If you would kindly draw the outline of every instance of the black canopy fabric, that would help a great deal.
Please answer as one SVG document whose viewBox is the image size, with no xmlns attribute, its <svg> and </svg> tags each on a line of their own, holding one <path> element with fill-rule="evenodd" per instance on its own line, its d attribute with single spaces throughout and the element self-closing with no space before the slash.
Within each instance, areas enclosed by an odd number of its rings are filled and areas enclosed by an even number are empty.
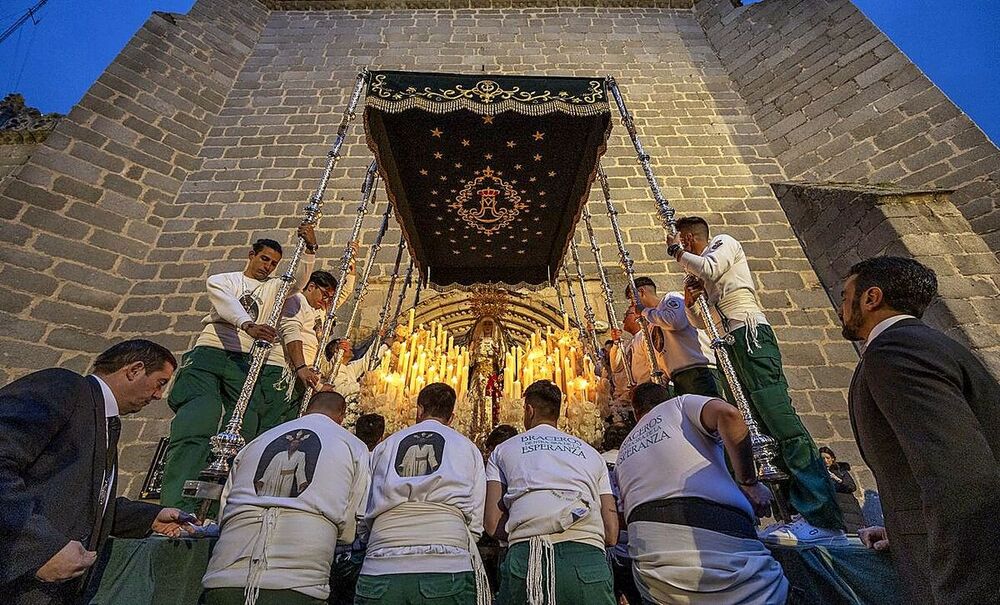
<svg viewBox="0 0 1000 605">
<path fill-rule="evenodd" d="M 411 253 L 423 276 L 438 286 L 501 283 L 516 287 L 539 286 L 554 282 L 604 152 L 611 125 L 607 90 L 601 78 L 530 77 L 396 72 L 373 72 L 369 81 L 364 116 L 367 141 L 376 159 Z"/>
</svg>

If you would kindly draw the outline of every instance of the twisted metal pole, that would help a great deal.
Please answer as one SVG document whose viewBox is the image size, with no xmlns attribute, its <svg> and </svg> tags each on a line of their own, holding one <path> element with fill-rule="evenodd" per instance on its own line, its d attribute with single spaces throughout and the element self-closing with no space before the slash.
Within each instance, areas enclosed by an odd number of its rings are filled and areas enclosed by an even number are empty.
<svg viewBox="0 0 1000 605">
<path fill-rule="evenodd" d="M 384 343 L 387 337 L 394 332 L 398 324 L 398 320 L 406 297 L 407 291 L 411 285 L 414 268 L 414 262 L 411 256 L 409 260 L 403 284 L 399 294 L 394 312 L 391 320 L 383 338 Z"/>
<path fill-rule="evenodd" d="M 761 432 L 759 426 L 753 416 L 751 407 L 734 366 L 725 347 L 732 344 L 733 339 L 731 335 L 722 336 L 712 320 L 709 302 L 703 292 L 696 301 L 712 340 L 712 348 L 716 351 L 722 371 L 728 383 L 737 407 L 743 416 L 749 432 L 754 459 L 757 464 L 759 478 L 766 483 L 774 484 L 789 478 L 776 464 L 779 453 L 778 444 L 772 437 Z M 675 211 L 667 202 L 661 192 L 651 168 L 649 155 L 645 152 L 639 139 L 632 115 L 626 108 L 622 94 L 613 77 L 608 76 L 607 83 L 619 109 L 623 124 L 628 132 L 649 185 L 657 208 L 657 214 L 664 228 L 671 237 L 677 234 Z M 772 489 L 782 509 L 778 490 Z M 632 289 L 633 295 L 638 296 L 633 283 Z"/>
<path fill-rule="evenodd" d="M 584 347 L 588 339 L 583 324 L 580 319 L 580 316 L 576 300 L 576 295 L 572 288 L 572 284 L 565 261 L 562 268 L 563 272 L 563 276 L 567 286 L 568 294 L 577 328 L 580 334 L 581 342 Z"/>
<path fill-rule="evenodd" d="M 203 518 L 211 502 L 221 497 L 222 487 L 229 473 L 230 462 L 245 444 L 241 431 L 245 414 L 272 343 L 257 339 L 252 346 L 250 367 L 231 416 L 224 429 L 210 439 L 212 459 L 208 466 L 200 473 L 198 480 L 185 482 L 183 489 L 185 495 L 203 499 L 200 514 Z M 327 161 L 316 189 L 305 207 L 303 224 L 316 224 L 320 216 L 324 197 L 332 172 L 339 160 L 342 147 L 368 77 L 368 69 L 362 69 L 357 75 L 354 88 L 342 117 L 335 140 L 327 156 Z M 272 328 L 276 327 L 286 298 L 291 288 L 295 272 L 305 250 L 305 241 L 300 238 L 285 273 L 280 278 L 281 284 L 265 323 Z"/>
<path fill-rule="evenodd" d="M 355 322 L 362 302 L 368 291 L 368 284 L 378 253 L 381 248 L 382 241 L 388 229 L 390 218 L 392 214 L 392 204 L 387 204 L 380 226 L 370 250 L 368 260 L 355 290 L 355 301 L 344 332 L 345 337 Z M 330 381 L 335 381 L 343 364 L 341 355 L 337 355 L 333 363 Z"/>
<path fill-rule="evenodd" d="M 614 206 L 606 174 L 602 166 L 598 164 L 598 178 L 601 186 L 613 233 L 619 252 L 620 262 L 628 282 L 628 287 L 632 297 L 636 297 L 637 289 L 635 285 L 633 262 L 629 253 L 624 244 L 618 219 L 618 212 Z M 643 337 L 647 357 L 650 365 L 651 377 L 653 382 L 666 386 L 667 382 L 665 374 L 660 370 L 653 353 L 652 342 L 649 333 L 649 326 L 647 321 L 640 312 L 638 319 Z"/>
<path fill-rule="evenodd" d="M 388 317 L 389 309 L 398 279 L 401 262 L 405 247 L 405 239 L 401 237 L 397 247 L 397 251 L 388 287 L 383 304 L 380 310 L 378 323 L 374 331 L 374 336 L 371 346 L 375 347 L 373 353 L 368 358 L 367 368 L 370 372 L 375 367 L 378 360 L 377 353 L 385 336 L 384 331 Z"/>
<path fill-rule="evenodd" d="M 318 352 L 312 366 L 313 370 L 319 374 L 323 353 L 337 323 L 336 311 L 338 302 L 343 294 L 343 289 L 355 257 L 355 245 L 359 238 L 363 220 L 368 211 L 369 203 L 374 192 L 377 179 L 377 168 L 376 163 L 373 159 L 367 169 L 361 192 L 361 201 L 359 205 L 350 237 L 344 251 L 341 261 L 339 278 L 332 303 L 327 310 L 319 343 Z M 300 409 L 300 414 L 303 414 L 314 391 L 313 386 L 307 386 Z"/>
<path fill-rule="evenodd" d="M 581 297 L 584 308 L 584 315 L 588 323 L 587 330 L 590 338 L 594 358 L 598 360 L 598 354 L 600 347 L 597 339 L 595 323 L 596 319 L 595 313 L 586 290 L 585 280 L 579 256 L 578 245 L 574 234 L 571 243 L 571 253 L 575 266 L 577 276 L 581 291 Z"/>
<path fill-rule="evenodd" d="M 622 362 L 629 388 L 636 386 L 631 367 L 626 361 L 621 351 L 621 327 L 614 308 L 614 300 L 613 293 L 605 272 L 602 254 L 595 235 L 592 223 L 592 216 L 585 204 L 583 212 L 583 217 L 587 232 L 591 250 L 594 256 L 600 278 L 602 293 L 610 326 L 612 330 L 612 335 L 615 348 L 622 356 Z M 613 390 L 613 380 L 609 380 Z M 609 357 L 608 361 L 609 365 L 611 361 Z"/>
</svg>

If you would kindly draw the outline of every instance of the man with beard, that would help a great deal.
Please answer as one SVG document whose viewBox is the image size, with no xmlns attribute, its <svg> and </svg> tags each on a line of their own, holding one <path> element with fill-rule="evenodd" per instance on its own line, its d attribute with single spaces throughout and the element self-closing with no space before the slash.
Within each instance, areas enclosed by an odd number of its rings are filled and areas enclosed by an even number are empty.
<svg viewBox="0 0 1000 605">
<path fill-rule="evenodd" d="M 1000 385 L 971 351 L 919 320 L 938 291 L 935 273 L 915 260 L 896 257 L 876 257 L 853 265 L 844 287 L 841 311 L 844 338 L 863 343 L 863 352 L 850 387 L 850 417 L 862 456 L 873 472 L 879 487 L 887 527 L 866 531 L 861 535 L 866 544 L 881 550 L 889 546 L 895 567 L 914 602 L 948 605 L 996 603 L 1000 600 L 1000 435 Z"/>
</svg>

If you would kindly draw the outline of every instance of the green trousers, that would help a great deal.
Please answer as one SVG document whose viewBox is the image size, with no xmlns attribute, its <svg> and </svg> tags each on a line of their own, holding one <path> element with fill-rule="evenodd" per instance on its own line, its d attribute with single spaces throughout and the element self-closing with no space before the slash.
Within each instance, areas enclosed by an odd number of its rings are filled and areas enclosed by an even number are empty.
<svg viewBox="0 0 1000 605">
<path fill-rule="evenodd" d="M 326 605 L 326 601 L 311 597 L 291 589 L 277 590 L 265 590 L 261 589 L 257 601 L 257 605 Z M 242 605 L 245 603 L 244 588 L 216 588 L 205 590 L 202 599 L 203 605 Z"/>
<path fill-rule="evenodd" d="M 689 368 L 676 373 L 670 377 L 674 388 L 673 395 L 678 396 L 686 394 L 692 394 L 718 398 L 722 396 L 716 376 L 710 368 L 703 366 Z"/>
<path fill-rule="evenodd" d="M 757 343 L 749 352 L 747 327 L 743 327 L 730 332 L 735 342 L 726 348 L 756 418 L 762 424 L 761 428 L 778 442 L 781 458 L 775 462 L 792 477 L 787 491 L 791 505 L 813 526 L 829 529 L 844 529 L 844 523 L 826 467 L 813 440 L 793 408 L 782 366 L 781 356 L 773 330 L 770 326 L 762 324 L 757 327 Z M 726 391 L 730 401 L 734 401 L 727 383 Z"/>
<path fill-rule="evenodd" d="M 469 571 L 457 573 L 416 573 L 373 575 L 359 575 L 355 591 L 355 605 L 373 605 L 377 604 L 408 605 L 476 605 L 477 596 L 474 572 Z"/>
<path fill-rule="evenodd" d="M 161 505 L 193 511 L 200 505 L 197 500 L 182 497 L 183 482 L 196 478 L 209 460 L 211 455 L 209 440 L 229 421 L 246 378 L 250 362 L 250 354 L 227 351 L 211 347 L 199 346 L 185 354 L 168 398 L 168 406 L 176 413 L 171 424 L 170 439 L 166 452 L 161 497 Z M 287 385 L 282 381 L 283 368 L 272 365 L 265 365 L 260 375 L 244 418 L 241 433 L 247 442 L 265 431 L 295 417 L 298 411 L 295 400 L 286 401 Z"/>
<path fill-rule="evenodd" d="M 615 605 L 613 576 L 604 550 L 591 545 L 574 542 L 563 542 L 554 545 L 556 582 L 556 593 L 554 602 L 546 601 L 546 605 Z M 500 605 L 527 605 L 526 579 L 528 568 L 529 543 L 522 542 L 511 546 L 501 566 L 500 575 L 500 588 L 496 603 Z M 543 583 L 547 580 L 543 573 Z"/>
</svg>

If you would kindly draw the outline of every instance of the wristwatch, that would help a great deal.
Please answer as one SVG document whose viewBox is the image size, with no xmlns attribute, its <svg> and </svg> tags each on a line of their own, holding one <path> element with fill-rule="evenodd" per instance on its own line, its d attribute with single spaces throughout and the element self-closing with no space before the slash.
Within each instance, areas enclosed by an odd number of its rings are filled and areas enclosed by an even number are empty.
<svg viewBox="0 0 1000 605">
<path fill-rule="evenodd" d="M 670 256 L 676 259 L 679 253 L 683 250 L 683 246 L 679 243 L 675 243 L 668 246 L 667 251 Z"/>
<path fill-rule="evenodd" d="M 311 254 L 315 254 L 319 247 L 319 244 L 311 245 L 307 243 L 306 242 L 305 248 L 306 252 L 310 253 Z"/>
</svg>

